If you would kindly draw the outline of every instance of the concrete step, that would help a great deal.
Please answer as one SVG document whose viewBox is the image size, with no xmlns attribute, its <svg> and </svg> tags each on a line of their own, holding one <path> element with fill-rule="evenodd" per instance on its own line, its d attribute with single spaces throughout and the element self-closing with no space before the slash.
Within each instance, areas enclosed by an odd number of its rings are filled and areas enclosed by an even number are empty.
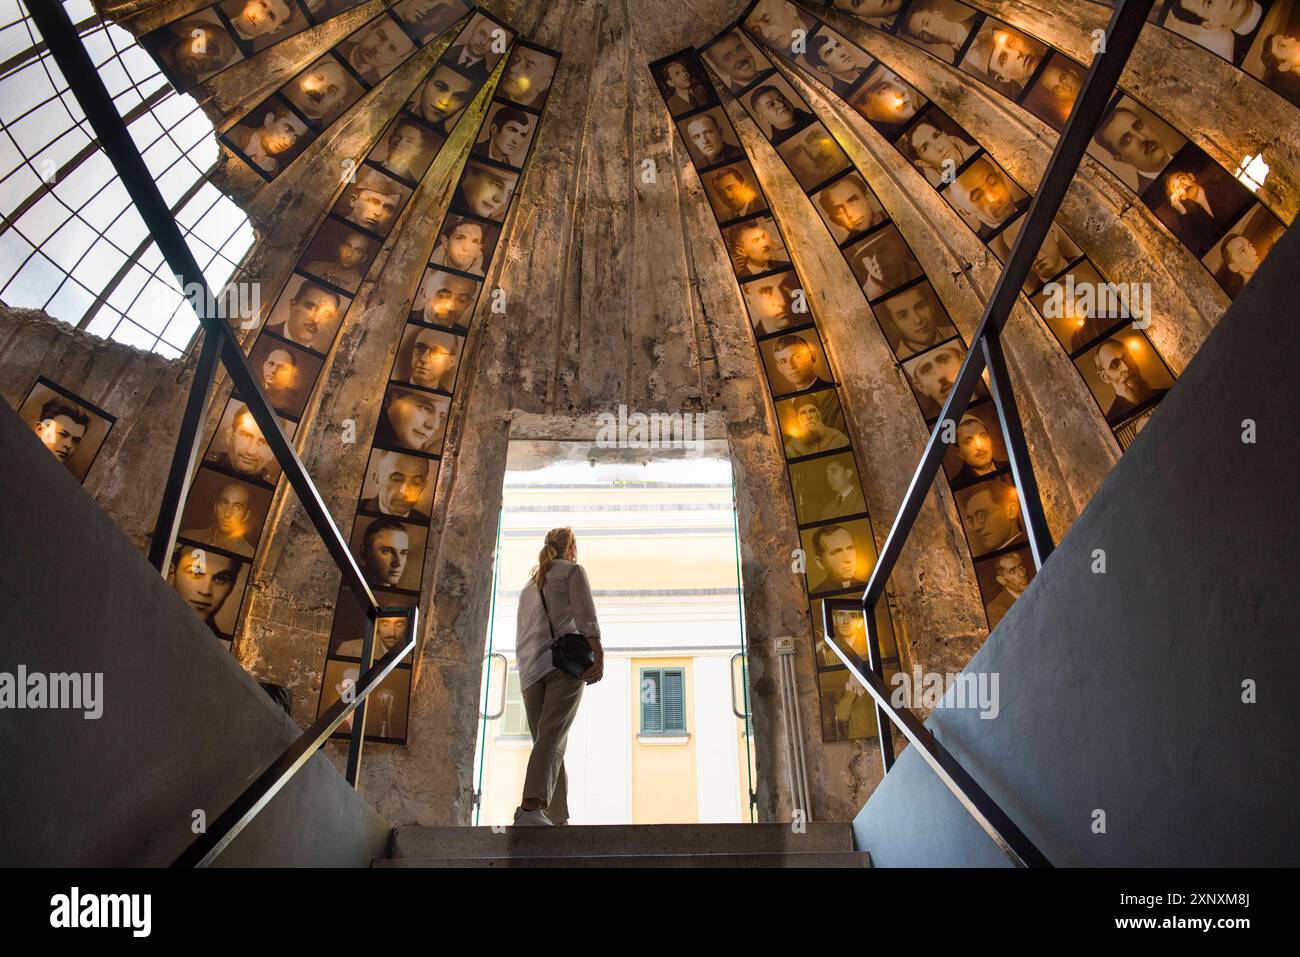
<svg viewBox="0 0 1300 957">
<path fill-rule="evenodd" d="M 381 868 L 533 868 L 552 867 L 575 868 L 796 868 L 871 868 L 870 855 L 865 852 L 809 852 L 805 853 L 738 853 L 614 855 L 527 856 L 519 857 L 497 856 L 431 858 L 427 859 L 405 858 L 375 861 L 373 866 Z"/>
<path fill-rule="evenodd" d="M 429 827 L 407 826 L 394 828 L 390 858 L 422 860 L 478 858 L 521 859 L 589 856 L 634 858 L 642 855 L 773 854 L 849 853 L 855 851 L 851 827 L 847 822 L 812 822 L 803 826 L 802 834 L 785 824 L 742 824 L 577 825 L 554 827 L 510 827 L 497 834 L 488 827 Z"/>
</svg>

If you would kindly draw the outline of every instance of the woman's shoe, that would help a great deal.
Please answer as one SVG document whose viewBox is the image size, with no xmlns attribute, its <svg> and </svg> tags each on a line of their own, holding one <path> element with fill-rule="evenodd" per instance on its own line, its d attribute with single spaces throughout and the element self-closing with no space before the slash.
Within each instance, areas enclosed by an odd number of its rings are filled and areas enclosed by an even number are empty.
<svg viewBox="0 0 1300 957">
<path fill-rule="evenodd" d="M 516 809 L 514 817 L 514 826 L 553 826 L 553 822 L 548 819 L 542 810 L 526 811 L 521 807 Z"/>
</svg>

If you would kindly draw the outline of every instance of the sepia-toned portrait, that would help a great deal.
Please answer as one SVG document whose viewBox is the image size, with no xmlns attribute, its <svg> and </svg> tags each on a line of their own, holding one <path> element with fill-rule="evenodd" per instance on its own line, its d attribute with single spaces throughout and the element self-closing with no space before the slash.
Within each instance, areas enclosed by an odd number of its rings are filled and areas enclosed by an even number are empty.
<svg viewBox="0 0 1300 957">
<path fill-rule="evenodd" d="M 523 168 L 539 121 L 539 116 L 507 103 L 495 102 L 491 105 L 471 154 L 518 169 Z"/>
<path fill-rule="evenodd" d="M 322 354 L 327 353 L 351 301 L 349 297 L 305 275 L 294 274 L 281 293 L 267 318 L 265 330 L 283 339 Z"/>
<path fill-rule="evenodd" d="M 766 210 L 767 204 L 761 187 L 749 162 L 741 161 L 701 174 L 701 181 L 715 215 L 720 223 L 726 223 L 737 219 L 751 216 Z"/>
<path fill-rule="evenodd" d="M 652 72 L 671 115 L 677 117 L 715 102 L 716 98 L 708 79 L 704 76 L 697 59 L 690 55 L 681 55 L 652 65 Z"/>
<path fill-rule="evenodd" d="M 1230 298 L 1236 298 L 1285 230 L 1280 220 L 1261 204 L 1255 204 L 1203 258 L 1203 262 Z"/>
<path fill-rule="evenodd" d="M 822 726 L 822 740 L 828 742 L 875 738 L 878 734 L 874 699 L 846 668 L 818 672 L 819 701 Z"/>
<path fill-rule="evenodd" d="M 399 348 L 393 376 L 396 381 L 410 383 L 424 388 L 451 391 L 454 386 L 461 353 L 465 341 L 464 337 L 448 332 L 429 328 L 421 324 L 411 323 L 405 329 Z"/>
<path fill-rule="evenodd" d="M 1130 188 L 1140 194 L 1156 179 L 1186 143 L 1186 139 L 1171 126 L 1127 95 L 1121 94 L 1105 115 L 1094 134 L 1088 152 Z"/>
<path fill-rule="evenodd" d="M 379 16 L 343 40 L 338 46 L 338 53 L 356 74 L 372 85 L 386 77 L 415 51 L 415 44 L 393 18 L 386 16 Z"/>
<path fill-rule="evenodd" d="M 164 73 L 178 91 L 185 92 L 244 58 L 242 51 L 212 8 L 208 8 L 144 34 L 139 43 L 157 59 Z"/>
<path fill-rule="evenodd" d="M 425 527 L 391 517 L 375 517 L 359 514 L 356 518 L 350 542 L 351 550 L 367 583 L 373 588 L 392 589 L 418 592 L 422 573 L 427 532 Z"/>
<path fill-rule="evenodd" d="M 1254 201 L 1252 192 L 1199 147 L 1189 143 L 1170 162 L 1156 181 L 1143 195 L 1143 200 L 1152 210 L 1155 215 L 1182 243 L 1200 257 Z"/>
<path fill-rule="evenodd" d="M 403 521 L 425 526 L 429 525 L 439 465 L 437 460 L 401 451 L 372 448 L 366 470 L 358 510 L 368 515 L 397 518 Z"/>
<path fill-rule="evenodd" d="M 899 13 L 905 5 L 906 0 L 831 0 L 831 5 L 834 9 L 843 11 L 870 25 L 886 30 L 892 28 Z"/>
<path fill-rule="evenodd" d="M 466 163 L 451 205 L 452 213 L 466 214 L 500 223 L 508 211 L 520 174 L 481 161 L 472 160 Z"/>
<path fill-rule="evenodd" d="M 795 61 L 810 70 L 813 75 L 837 95 L 842 96 L 855 86 L 866 71 L 874 62 L 871 56 L 831 28 L 823 24 L 812 37 L 808 39 L 803 53 Z"/>
<path fill-rule="evenodd" d="M 326 128 L 364 94 L 364 89 L 334 56 L 327 55 L 321 58 L 291 80 L 281 91 L 298 112 L 319 130 Z"/>
<path fill-rule="evenodd" d="M 773 396 L 780 396 L 833 384 L 833 377 L 819 337 L 815 328 L 810 327 L 796 332 L 790 332 L 761 341 L 759 347 Z"/>
<path fill-rule="evenodd" d="M 891 223 L 874 232 L 859 242 L 845 249 L 844 254 L 868 301 L 873 301 L 924 275 L 922 268 L 896 227 Z"/>
<path fill-rule="evenodd" d="M 1035 571 L 1031 553 L 1028 548 L 1022 548 L 976 563 L 975 570 L 987 616 L 990 631 L 995 628 L 1035 576 Z"/>
<path fill-rule="evenodd" d="M 407 738 L 411 669 L 400 665 L 387 675 L 380 684 L 366 699 L 365 716 L 365 741 L 370 742 L 404 744 Z M 318 717 L 339 701 L 342 696 L 355 686 L 360 676 L 361 668 L 359 662 L 327 659 L 318 709 Z M 332 737 L 341 738 L 350 736 L 355 711 L 339 724 Z"/>
<path fill-rule="evenodd" d="M 463 0 L 400 0 L 391 9 L 391 13 L 397 16 L 408 29 L 412 33 L 423 43 L 427 43 L 445 31 L 468 12 L 471 7 Z"/>
<path fill-rule="evenodd" d="M 744 21 L 746 27 L 774 49 L 787 56 L 794 56 L 794 48 L 804 43 L 819 23 L 814 17 L 786 0 L 759 0 Z"/>
<path fill-rule="evenodd" d="M 853 240 L 885 220 L 888 216 L 879 201 L 858 172 L 852 171 L 812 195 L 813 204 L 838 244 L 842 245 Z"/>
<path fill-rule="evenodd" d="M 417 89 L 406 106 L 411 112 L 432 126 L 435 131 L 444 136 L 451 132 L 466 106 L 472 101 L 479 86 L 470 78 L 459 73 L 445 64 L 444 59 Z"/>
<path fill-rule="evenodd" d="M 551 87 L 558 64 L 557 57 L 525 44 L 519 43 L 514 47 L 496 91 L 496 97 L 521 105 L 540 110 L 544 104 Z"/>
<path fill-rule="evenodd" d="M 704 169 L 722 163 L 732 163 L 745 158 L 744 150 L 738 145 L 734 129 L 721 107 L 715 107 L 681 120 L 677 124 L 690 156 L 697 169 Z"/>
<path fill-rule="evenodd" d="M 1274 0 L 1265 14 L 1251 47 L 1241 64 L 1243 70 L 1258 79 L 1293 105 L 1300 107 L 1300 4 L 1293 0 Z"/>
<path fill-rule="evenodd" d="M 850 167 L 851 163 L 840 146 L 822 123 L 816 121 L 783 142 L 777 149 L 804 190 L 812 190 Z"/>
<path fill-rule="evenodd" d="M 1126 306 L 1116 297 L 1114 310 L 1110 301 L 1099 302 L 1096 296 L 1078 294 L 1080 290 L 1109 289 L 1104 278 L 1090 261 L 1084 258 L 1033 296 L 1032 301 L 1066 352 L 1072 355 L 1117 327 L 1131 323 L 1133 318 L 1125 314 Z M 1074 296 L 1068 295 L 1071 288 L 1077 290 Z"/>
<path fill-rule="evenodd" d="M 307 28 L 310 24 L 295 0 L 224 0 L 219 5 L 237 36 L 254 52 L 259 52 L 273 44 Z"/>
<path fill-rule="evenodd" d="M 513 38 L 512 33 L 481 12 L 476 12 L 454 42 L 443 54 L 442 62 L 454 67 L 459 73 L 470 78 L 478 85 L 485 83 Z"/>
<path fill-rule="evenodd" d="M 412 388 L 390 385 L 386 391 L 376 431 L 375 444 L 389 448 L 431 454 L 440 452 L 446 428 L 450 401 L 449 397 Z"/>
<path fill-rule="evenodd" d="M 355 293 L 379 251 L 380 242 L 336 218 L 328 217 L 306 247 L 298 270 L 350 293 Z"/>
<path fill-rule="evenodd" d="M 249 567 L 249 562 L 210 549 L 200 543 L 186 542 L 178 539 L 168 569 L 167 581 L 207 627 L 218 637 L 229 639 L 233 634 L 242 594 L 246 585 Z"/>
<path fill-rule="evenodd" d="M 345 585 L 341 585 L 338 593 L 328 652 L 330 658 L 360 659 L 368 623 L 367 610 L 361 605 L 353 591 Z M 408 616 L 379 617 L 376 621 L 374 653 L 376 661 L 393 648 L 405 642 L 408 636 Z M 376 595 L 383 612 L 409 608 L 418 604 L 418 596 L 381 592 Z"/>
<path fill-rule="evenodd" d="M 865 666 L 869 661 L 867 647 L 868 638 L 860 594 L 855 592 L 844 598 L 833 597 L 812 599 L 810 604 L 818 669 L 841 669 L 845 664 L 826 642 L 823 605 L 829 600 L 832 604 L 832 634 L 835 645 L 857 656 Z M 899 659 L 897 645 L 886 602 L 879 602 L 876 608 L 876 622 L 880 654 L 887 676 Z"/>
<path fill-rule="evenodd" d="M 500 225 L 488 222 L 483 222 L 465 216 L 447 215 L 440 229 L 430 259 L 430 264 L 482 276 L 491 258 L 500 235 Z"/>
<path fill-rule="evenodd" d="M 930 105 L 899 138 L 895 144 L 902 155 L 936 188 L 953 181 L 961 167 L 979 152 L 980 148 L 968 133 L 936 106 Z"/>
<path fill-rule="evenodd" d="M 1063 131 L 1086 79 L 1089 70 L 1059 51 L 1049 51 L 1047 65 L 1029 87 L 1029 91 L 1021 101 L 1024 108 L 1059 132 Z"/>
<path fill-rule="evenodd" d="M 268 179 L 274 178 L 306 149 L 315 138 L 315 134 L 278 94 L 270 97 L 236 123 L 222 138 L 243 159 Z"/>
<path fill-rule="evenodd" d="M 1271 0 L 1166 0 L 1158 22 L 1165 28 L 1186 38 L 1233 64 L 1242 63 L 1261 28 Z"/>
<path fill-rule="evenodd" d="M 845 421 L 835 388 L 827 389 L 776 401 L 777 415 L 781 430 L 784 452 L 788 460 L 818 453 L 848 448 L 850 444 L 845 431 Z"/>
<path fill-rule="evenodd" d="M 977 11 L 958 0 L 914 0 L 898 22 L 897 35 L 950 64 L 955 64 L 958 56 L 981 16 Z"/>
<path fill-rule="evenodd" d="M 1065 233 L 1058 222 L 1054 221 L 1034 259 L 1023 287 L 1027 295 L 1036 292 L 1046 283 L 1058 276 L 1083 255 L 1081 250 Z M 990 250 L 1003 263 L 1008 261 L 1026 218 L 1022 216 L 1014 220 L 987 244 Z"/>
<path fill-rule="evenodd" d="M 38 378 L 17 409 L 19 415 L 46 448 L 79 481 L 83 482 L 117 418 L 43 376 Z"/>
<path fill-rule="evenodd" d="M 1148 405 L 1157 403 L 1173 384 L 1172 376 L 1147 339 L 1140 331 L 1128 329 L 1116 332 L 1077 358 L 1075 363 L 1100 406 L 1108 423 L 1116 427 Z"/>
<path fill-rule="evenodd" d="M 429 266 L 426 270 L 413 305 L 412 317 L 439 326 L 463 330 L 468 327 L 482 282 L 467 277 L 451 273 L 440 267 Z"/>
<path fill-rule="evenodd" d="M 901 361 L 956 337 L 957 331 L 930 283 L 926 281 L 917 283 L 876 304 L 873 308 L 891 348 Z"/>
<path fill-rule="evenodd" d="M 390 124 L 368 156 L 368 160 L 381 168 L 387 173 L 402 180 L 408 184 L 418 183 L 425 175 L 445 140 L 442 136 L 414 118 L 400 113 Z"/>
<path fill-rule="evenodd" d="M 878 64 L 868 74 L 862 85 L 847 98 L 847 102 L 882 135 L 891 142 L 929 102 L 918 90 L 882 64 Z"/>
<path fill-rule="evenodd" d="M 975 484 L 965 489 L 954 492 L 958 512 L 974 558 L 1025 542 L 1026 538 L 1017 489 L 1009 476 L 999 476 Z"/>
<path fill-rule="evenodd" d="M 248 357 L 248 365 L 270 403 L 278 414 L 297 420 L 302 416 L 324 361 L 323 357 L 269 334 L 259 335 Z"/>
<path fill-rule="evenodd" d="M 799 280 L 793 269 L 772 274 L 744 283 L 741 287 L 750 319 L 756 335 L 761 336 L 809 324 L 813 319 L 805 296 L 799 284 Z"/>
<path fill-rule="evenodd" d="M 1030 196 L 987 154 L 982 154 L 963 169 L 941 194 L 974 232 L 985 241 L 1029 205 Z"/>
<path fill-rule="evenodd" d="M 801 543 L 806 557 L 806 577 L 809 594 L 823 594 L 853 588 L 864 588 L 875 564 L 876 552 L 869 521 L 865 518 L 855 518 L 800 530 Z"/>
<path fill-rule="evenodd" d="M 734 269 L 739 277 L 757 276 L 778 269 L 788 269 L 791 265 L 788 253 L 774 219 L 768 215 L 761 215 L 727 228 L 723 231 L 724 241 Z"/>
<path fill-rule="evenodd" d="M 954 339 L 904 361 L 903 368 L 927 422 L 937 418 L 955 383 L 965 357 L 966 348 L 960 339 Z"/>
<path fill-rule="evenodd" d="M 701 51 L 704 59 L 718 75 L 731 92 L 738 93 L 756 81 L 763 74 L 773 69 L 771 62 L 741 30 L 735 28 L 725 33 L 715 42 Z"/>
<path fill-rule="evenodd" d="M 376 236 L 385 237 L 390 233 L 403 207 L 413 192 L 411 188 L 372 167 L 364 166 L 357 171 L 354 179 L 342 194 L 331 212 Z"/>
<path fill-rule="evenodd" d="M 800 523 L 811 523 L 863 514 L 867 510 L 854 457 L 851 450 L 791 464 L 789 468 L 797 516 Z"/>
<path fill-rule="evenodd" d="M 271 489 L 235 478 L 211 468 L 201 467 L 195 474 L 189 490 L 181 520 L 180 537 L 190 542 L 247 558 L 253 558 L 274 493 Z"/>
<path fill-rule="evenodd" d="M 957 423 L 954 442 L 947 447 L 943 462 L 945 474 L 954 489 L 964 487 L 992 476 L 1008 467 L 1009 459 L 994 405 L 989 402 L 981 402 L 968 407 Z"/>
<path fill-rule="evenodd" d="M 742 103 L 755 121 L 766 138 L 778 146 L 814 121 L 815 117 L 806 103 L 782 76 L 774 74 L 742 96 Z"/>
<path fill-rule="evenodd" d="M 985 19 L 961 60 L 960 69 L 985 83 L 1006 97 L 1016 99 L 1022 94 L 1047 56 L 1049 46 L 991 17 Z"/>
<path fill-rule="evenodd" d="M 232 397 L 228 402 L 204 458 L 204 463 L 240 478 L 273 487 L 280 475 L 280 468 L 271 448 L 248 406 L 237 397 Z M 281 418 L 278 422 L 288 438 L 292 439 L 296 424 Z"/>
</svg>

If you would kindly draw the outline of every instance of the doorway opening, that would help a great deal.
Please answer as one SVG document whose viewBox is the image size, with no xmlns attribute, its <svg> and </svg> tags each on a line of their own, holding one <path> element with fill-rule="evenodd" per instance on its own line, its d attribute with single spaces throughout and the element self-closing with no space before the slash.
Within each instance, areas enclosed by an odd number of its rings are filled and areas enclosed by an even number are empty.
<svg viewBox="0 0 1300 957">
<path fill-rule="evenodd" d="M 598 448 L 594 442 L 511 440 L 504 479 L 475 762 L 475 824 L 510 825 L 518 805 L 531 744 L 514 655 L 517 605 L 548 529 L 572 526 L 593 593 L 606 656 L 603 681 L 587 687 L 568 740 L 565 762 L 572 824 L 628 824 L 746 822 L 754 820 L 754 753 L 748 702 L 741 575 L 731 462 L 725 441 L 700 441 L 689 453 L 671 456 Z"/>
</svg>

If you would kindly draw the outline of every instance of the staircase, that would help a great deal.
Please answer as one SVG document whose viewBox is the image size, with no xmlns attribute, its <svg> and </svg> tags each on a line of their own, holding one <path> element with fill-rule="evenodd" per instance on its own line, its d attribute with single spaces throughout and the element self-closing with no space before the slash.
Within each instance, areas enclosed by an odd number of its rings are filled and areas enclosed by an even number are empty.
<svg viewBox="0 0 1300 957">
<path fill-rule="evenodd" d="M 393 830 L 389 858 L 374 861 L 374 867 L 452 868 L 569 867 L 635 867 L 870 868 L 870 854 L 855 849 L 850 823 L 812 822 L 799 834 L 786 824 L 689 824 L 510 827 L 496 834 L 490 827 L 400 827 Z"/>
</svg>

